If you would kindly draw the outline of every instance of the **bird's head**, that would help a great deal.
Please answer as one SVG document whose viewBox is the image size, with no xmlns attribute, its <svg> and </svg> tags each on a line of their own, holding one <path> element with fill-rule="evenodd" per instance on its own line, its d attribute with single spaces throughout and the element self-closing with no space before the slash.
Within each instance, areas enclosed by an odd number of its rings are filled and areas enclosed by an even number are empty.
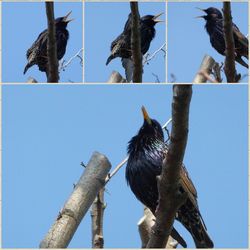
<svg viewBox="0 0 250 250">
<path fill-rule="evenodd" d="M 143 150 L 151 145 L 156 143 L 157 142 L 163 142 L 164 145 L 164 136 L 163 131 L 160 124 L 155 120 L 150 118 L 144 106 L 142 106 L 142 112 L 144 120 L 143 124 L 139 130 L 137 135 L 136 135 L 129 141 L 128 148 L 128 154 L 134 153 Z"/>
<path fill-rule="evenodd" d="M 62 17 L 60 17 L 56 19 L 55 20 L 56 27 L 61 27 L 66 28 L 68 23 L 72 21 L 73 20 L 75 19 L 68 19 L 68 18 L 72 12 L 71 10 L 68 14 Z"/>
<path fill-rule="evenodd" d="M 196 8 L 206 13 L 207 15 L 199 16 L 196 18 L 203 18 L 208 21 L 211 20 L 222 19 L 223 17 L 221 11 L 216 8 L 212 7 L 210 7 L 206 9 Z"/>
<path fill-rule="evenodd" d="M 164 21 L 157 18 L 163 14 L 164 13 L 160 13 L 160 14 L 154 16 L 152 15 L 148 15 L 141 17 L 141 22 L 148 25 L 149 26 L 153 26 L 158 23 L 160 22 L 164 22 Z"/>
<path fill-rule="evenodd" d="M 144 120 L 143 124 L 138 133 L 138 135 L 141 135 L 150 137 L 154 137 L 161 140 L 164 140 L 164 136 L 162 128 L 158 121 L 155 120 L 150 118 L 144 106 L 141 107 L 143 108 L 141 108 Z"/>
</svg>

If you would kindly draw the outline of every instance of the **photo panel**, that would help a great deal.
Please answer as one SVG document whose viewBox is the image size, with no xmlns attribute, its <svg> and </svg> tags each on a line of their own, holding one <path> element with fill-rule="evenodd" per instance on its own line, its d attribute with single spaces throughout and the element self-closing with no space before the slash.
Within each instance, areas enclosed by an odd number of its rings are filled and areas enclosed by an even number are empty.
<svg viewBox="0 0 250 250">
<path fill-rule="evenodd" d="M 61 218 L 60 212 L 66 200 L 73 191 L 92 154 L 96 151 L 107 156 L 113 168 L 127 156 L 128 148 L 136 148 L 131 139 L 139 133 L 143 139 L 145 135 L 151 137 L 150 131 L 155 129 L 155 124 L 164 125 L 171 116 L 171 107 L 173 95 L 173 85 L 125 85 L 121 86 L 107 85 L 83 85 L 69 86 L 29 85 L 23 86 L 5 85 L 1 87 L 3 92 L 2 127 L 3 136 L 2 143 L 3 153 L 2 170 L 2 248 L 37 248 L 53 223 Z M 202 86 L 194 85 L 189 114 L 189 129 L 187 145 L 183 162 L 198 195 L 199 221 L 202 216 L 207 232 L 215 248 L 248 248 L 248 116 L 248 86 L 244 85 Z M 137 224 L 143 215 L 143 204 L 136 199 L 125 178 L 127 163 L 110 180 L 105 189 L 104 198 L 106 206 L 104 213 L 104 248 L 141 248 L 141 243 Z M 88 210 L 69 245 L 70 248 L 91 248 L 91 216 Z M 195 248 L 195 243 L 190 233 L 177 220 L 174 226 L 186 242 L 188 248 Z M 157 134 L 158 145 L 168 138 L 168 133 L 164 131 Z M 150 151 L 151 157 L 155 158 L 162 149 L 155 145 Z M 136 147 L 146 152 L 149 141 L 145 140 Z M 184 216 L 190 222 L 192 215 L 191 209 Z M 142 105 L 146 109 L 148 116 L 141 112 Z M 171 122 L 167 128 L 171 132 Z M 158 137 L 163 132 L 164 138 Z M 153 164 L 158 164 L 156 159 Z M 156 131 L 162 131 L 159 127 Z M 144 158 L 143 163 L 148 161 Z"/>
<path fill-rule="evenodd" d="M 130 44 L 131 36 L 131 24 L 125 25 L 129 19 L 130 7 L 129 2 L 85 2 L 85 82 L 90 83 L 104 83 L 108 81 L 113 71 L 119 72 L 122 77 L 126 80 L 126 75 L 130 75 L 130 65 L 127 58 L 131 56 L 131 48 Z M 143 82 L 158 83 L 166 83 L 166 3 L 160 2 L 139 2 L 138 7 L 142 23 L 143 35 L 141 46 L 144 55 L 143 62 Z"/>
<path fill-rule="evenodd" d="M 222 14 L 223 2 L 205 2 L 168 2 L 168 25 L 167 29 L 168 35 L 168 82 L 184 82 L 182 83 L 192 82 L 199 71 L 202 62 L 205 56 L 210 56 L 218 63 L 218 67 L 213 69 L 209 83 L 211 79 L 215 80 L 219 78 L 223 83 L 228 82 L 224 72 L 224 66 L 225 56 L 223 55 L 225 48 L 224 38 L 221 37 L 221 33 L 223 29 L 222 24 L 223 22 L 219 20 Z M 231 10 L 234 26 L 234 36 L 237 36 L 235 44 L 236 53 L 239 49 L 238 55 L 242 55 L 239 60 L 243 60 L 245 63 L 236 62 L 236 70 L 241 83 L 248 83 L 248 69 L 246 66 L 248 63 L 246 56 L 248 57 L 248 6 L 248 2 L 231 2 Z M 241 46 L 246 48 L 245 44 L 247 44 L 247 50 L 241 52 Z M 207 23 L 208 31 L 205 26 Z M 216 76 L 220 74 L 220 78 Z M 206 12 L 207 9 L 210 13 Z M 242 39 L 238 38 L 239 35 Z M 210 8 L 216 8 L 215 10 Z"/>
<path fill-rule="evenodd" d="M 47 58 L 47 32 L 43 32 L 47 29 L 47 22 L 46 11 L 44 2 L 2 2 L 2 82 L 7 83 L 45 82 L 47 82 L 46 72 Z M 83 81 L 83 2 L 54 2 L 54 15 L 56 20 L 56 31 L 57 41 L 60 40 L 57 44 L 57 53 L 59 61 L 59 82 L 73 83 Z M 63 26 L 66 22 L 66 28 Z"/>
</svg>

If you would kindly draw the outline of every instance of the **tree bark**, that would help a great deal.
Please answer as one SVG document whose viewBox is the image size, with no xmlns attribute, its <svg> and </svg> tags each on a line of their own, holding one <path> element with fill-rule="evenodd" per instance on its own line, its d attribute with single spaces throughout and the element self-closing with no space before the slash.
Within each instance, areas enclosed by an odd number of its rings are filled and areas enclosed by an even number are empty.
<svg viewBox="0 0 250 250">
<path fill-rule="evenodd" d="M 193 81 L 193 83 L 203 83 L 207 82 L 208 79 L 207 79 L 206 75 L 210 75 L 212 72 L 212 70 L 216 62 L 215 61 L 213 58 L 207 55 L 205 55 L 202 61 L 200 68 Z"/>
<path fill-rule="evenodd" d="M 151 229 L 154 224 L 155 220 L 155 217 L 151 211 L 146 207 L 144 207 L 144 216 L 139 220 L 138 225 L 139 232 L 142 243 L 142 248 L 146 248 L 148 241 L 149 241 Z M 166 246 L 164 247 L 168 249 L 177 248 L 178 242 L 174 240 L 170 235 Z"/>
<path fill-rule="evenodd" d="M 57 50 L 56 33 L 54 13 L 54 3 L 52 2 L 46 2 L 46 9 L 48 28 L 48 32 L 47 49 L 48 65 L 46 73 L 47 77 L 47 82 L 56 83 L 57 83 L 59 79 L 58 68 Z"/>
<path fill-rule="evenodd" d="M 152 227 L 150 239 L 147 245 L 147 248 L 163 248 L 167 245 L 168 238 L 172 230 L 173 224 L 177 210 L 186 201 L 187 195 L 186 193 L 180 194 L 179 191 L 180 171 L 187 143 L 188 133 L 189 108 L 192 94 L 192 85 L 174 85 L 173 88 L 172 115 L 172 128 L 170 138 L 169 150 L 163 163 L 162 172 L 158 180 L 159 200 L 159 204 L 156 210 L 156 221 L 154 226 Z"/>
<path fill-rule="evenodd" d="M 225 67 L 224 67 L 227 80 L 227 82 L 233 83 L 236 82 L 235 77 L 236 77 L 235 60 L 235 47 L 233 35 L 232 22 L 231 10 L 231 6 L 230 2 L 223 2 L 223 26 L 225 42 L 226 47 L 225 54 Z"/>
<path fill-rule="evenodd" d="M 111 165 L 107 158 L 103 155 L 97 152 L 94 152 L 88 164 L 69 198 L 66 202 L 63 208 L 60 212 L 56 220 L 45 237 L 41 242 L 39 246 L 41 248 L 66 248 L 70 242 L 78 226 L 88 210 L 92 204 L 99 191 L 103 188 L 105 184 L 105 180 L 111 167 Z"/>
<path fill-rule="evenodd" d="M 92 248 L 103 248 L 104 246 L 103 227 L 103 221 L 105 205 L 104 200 L 104 193 L 105 189 L 103 187 L 99 192 L 92 206 L 91 214 L 92 222 Z"/>
<path fill-rule="evenodd" d="M 130 2 L 131 11 L 132 15 L 132 24 L 131 37 L 131 41 L 132 57 L 134 65 L 133 74 L 133 82 L 137 83 L 141 83 L 142 81 L 142 63 L 141 44 L 140 24 L 140 17 L 138 9 L 138 2 Z"/>
</svg>

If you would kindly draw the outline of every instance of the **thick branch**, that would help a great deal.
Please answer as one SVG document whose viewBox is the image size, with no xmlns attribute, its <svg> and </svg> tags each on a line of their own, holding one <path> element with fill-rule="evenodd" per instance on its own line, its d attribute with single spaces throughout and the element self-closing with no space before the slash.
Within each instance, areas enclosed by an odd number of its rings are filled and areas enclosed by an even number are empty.
<svg viewBox="0 0 250 250">
<path fill-rule="evenodd" d="M 56 220 L 45 237 L 41 242 L 39 248 L 66 248 L 68 245 L 81 221 L 92 204 L 98 193 L 105 184 L 105 179 L 111 167 L 111 165 L 107 158 L 99 153 L 95 152 L 92 156 L 83 174 L 78 182 L 69 198 L 66 202 L 63 208 L 59 214 Z"/>
<path fill-rule="evenodd" d="M 127 80 L 123 78 L 119 72 L 115 71 L 113 71 L 110 76 L 109 81 L 108 79 L 108 83 L 125 83 L 126 81 Z"/>
<path fill-rule="evenodd" d="M 105 205 L 104 202 L 104 188 L 102 188 L 99 192 L 92 206 L 91 214 L 92 220 L 92 248 L 102 248 L 104 247 L 103 228 L 103 221 Z"/>
<path fill-rule="evenodd" d="M 216 63 L 214 59 L 211 57 L 207 55 L 205 55 L 202 61 L 200 68 L 193 81 L 193 83 L 203 83 L 207 82 L 208 79 L 207 79 L 206 75 L 210 75 L 212 73 L 212 69 L 213 69 L 215 63 Z"/>
<path fill-rule="evenodd" d="M 149 241 L 151 229 L 154 224 L 155 218 L 155 217 L 151 211 L 146 206 L 144 209 L 144 216 L 140 219 L 138 223 L 138 227 L 142 243 L 142 248 L 146 248 L 148 241 Z M 176 248 L 178 244 L 178 242 L 174 240 L 170 235 L 169 238 L 169 239 L 165 248 L 169 249 L 174 248 Z"/>
<path fill-rule="evenodd" d="M 130 2 L 131 11 L 132 15 L 132 21 L 131 40 L 132 58 L 134 63 L 133 80 L 133 82 L 137 83 L 141 83 L 142 81 L 142 63 L 141 44 L 140 24 L 140 17 L 138 9 L 138 2 Z"/>
<path fill-rule="evenodd" d="M 159 200 L 159 204 L 156 211 L 156 222 L 152 229 L 150 239 L 147 245 L 147 248 L 163 248 L 165 247 L 172 229 L 176 213 L 179 207 L 186 201 L 187 193 L 181 194 L 179 192 L 180 170 L 184 156 L 188 135 L 188 129 L 189 109 L 192 93 L 192 85 L 174 85 L 173 88 L 172 115 L 172 127 L 168 152 L 164 161 L 161 175 L 158 179 Z"/>
<path fill-rule="evenodd" d="M 56 38 L 55 33 L 54 12 L 54 3 L 52 2 L 46 2 L 46 9 L 48 28 L 48 34 L 47 47 L 48 65 L 46 73 L 47 75 L 47 82 L 58 82 L 59 78 L 58 69 L 57 48 Z"/>
<path fill-rule="evenodd" d="M 223 22 L 223 26 L 225 41 L 226 48 L 225 53 L 225 65 L 224 70 L 225 68 L 225 74 L 227 78 L 227 82 L 236 82 L 235 78 L 236 74 L 235 63 L 235 47 L 233 35 L 232 22 L 231 10 L 231 6 L 230 2 L 223 2 L 223 15 L 224 17 Z"/>
</svg>

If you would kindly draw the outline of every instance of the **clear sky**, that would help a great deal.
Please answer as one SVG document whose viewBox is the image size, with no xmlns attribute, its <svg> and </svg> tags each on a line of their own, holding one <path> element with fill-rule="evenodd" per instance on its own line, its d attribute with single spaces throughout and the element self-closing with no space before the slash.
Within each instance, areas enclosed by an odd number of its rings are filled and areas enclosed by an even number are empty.
<svg viewBox="0 0 250 250">
<path fill-rule="evenodd" d="M 223 6 L 222 2 L 205 3 L 197 2 L 170 2 L 168 5 L 168 50 L 168 82 L 172 79 L 171 74 L 174 74 L 176 78 L 175 82 L 190 82 L 192 81 L 200 66 L 202 60 L 205 54 L 212 56 L 218 63 L 224 62 L 224 56 L 220 55 L 210 44 L 209 37 L 204 28 L 205 20 L 194 18 L 198 16 L 204 15 L 204 13 L 196 8 L 197 7 L 202 8 L 215 7 L 221 10 Z M 239 3 L 231 3 L 233 21 L 239 28 L 243 34 L 248 35 L 248 4 L 243 2 Z M 237 63 L 236 64 L 236 69 L 242 76 L 248 73 L 247 69 Z M 248 79 L 246 76 L 243 81 L 248 83 Z M 223 72 L 222 76 L 225 82 L 226 78 Z M 247 59 L 243 59 L 247 62 Z"/>
<path fill-rule="evenodd" d="M 98 151 L 106 155 L 114 167 L 125 158 L 127 143 L 137 132 L 143 121 L 140 108 L 144 104 L 150 115 L 162 124 L 168 120 L 171 114 L 172 86 L 168 85 L 154 86 L 127 86 L 108 85 L 100 86 L 56 86 L 50 85 L 36 86 L 32 85 L 20 86 L 4 85 L 2 89 L 2 198 L 2 236 L 4 248 L 36 248 L 56 218 L 65 201 L 73 190 L 73 183 L 76 183 L 83 171 L 80 162 L 87 163 L 94 151 Z M 247 91 L 247 86 L 241 85 L 201 86 L 194 86 L 190 112 L 189 137 L 184 162 L 198 191 L 199 207 L 216 248 L 248 248 L 248 174 Z M 104 224 L 105 248 L 140 248 L 140 241 L 136 225 L 142 214 L 142 206 L 135 198 L 126 184 L 123 167 L 108 185 L 105 195 L 106 206 Z M 69 247 L 91 247 L 90 213 L 88 211 Z M 189 248 L 194 247 L 191 237 L 181 225 L 176 226 L 187 242 Z"/>
<path fill-rule="evenodd" d="M 129 3 L 120 2 L 116 3 L 112 2 L 113 3 L 100 2 L 96 3 L 88 2 L 85 5 L 85 59 L 86 63 L 85 68 L 85 82 L 106 82 L 111 74 L 113 70 L 120 72 L 121 75 L 125 75 L 120 58 L 113 59 L 107 67 L 105 64 L 107 59 L 110 54 L 110 46 L 112 41 L 122 32 L 128 16 L 130 12 L 130 7 Z M 166 82 L 166 64 L 164 54 L 165 53 L 161 52 L 144 67 L 143 82 L 156 82 L 156 77 L 154 74 L 158 76 L 160 82 Z M 164 15 L 160 16 L 161 20 L 165 20 L 166 10 L 166 4 L 157 2 L 151 3 L 145 3 L 139 2 L 139 8 L 140 16 L 149 15 L 155 15 L 164 12 Z M 148 53 L 151 54 L 158 49 L 165 43 L 166 33 L 166 22 L 162 23 L 156 24 L 156 34 L 155 38 L 151 43 Z"/>
<path fill-rule="evenodd" d="M 42 31 L 47 28 L 47 20 L 46 16 L 45 3 L 31 2 L 12 3 L 8 2 L 4 2 L 2 5 L 2 82 L 27 82 L 28 77 L 33 77 L 39 82 L 47 82 L 45 73 L 39 71 L 37 65 L 30 68 L 24 76 L 23 71 L 27 61 L 26 56 L 26 52 L 37 38 Z M 61 3 L 54 3 L 55 18 L 65 16 L 70 11 L 72 11 L 71 18 L 75 19 L 67 25 L 70 36 L 64 58 L 67 61 L 83 47 L 82 41 L 83 33 L 82 17 L 83 13 L 82 3 Z M 82 82 L 82 69 L 79 59 L 75 59 L 65 70 L 60 73 L 60 82 Z"/>
</svg>

